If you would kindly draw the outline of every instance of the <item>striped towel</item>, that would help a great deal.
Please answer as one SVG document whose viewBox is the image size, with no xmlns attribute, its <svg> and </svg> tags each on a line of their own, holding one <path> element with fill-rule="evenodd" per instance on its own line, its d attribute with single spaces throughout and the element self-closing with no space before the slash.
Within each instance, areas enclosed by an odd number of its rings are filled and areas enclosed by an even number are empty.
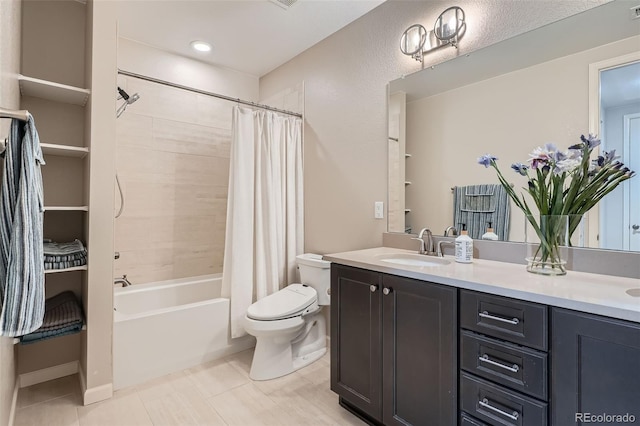
<svg viewBox="0 0 640 426">
<path fill-rule="evenodd" d="M 84 321 L 81 307 L 74 293 L 70 291 L 66 291 L 46 300 L 43 324 L 40 328 L 29 334 L 22 336 L 21 340 L 22 344 L 33 343 L 34 341 L 57 337 L 79 331 L 82 329 Z"/>
<path fill-rule="evenodd" d="M 454 187 L 454 224 L 458 230 L 462 230 L 462 224 L 466 225 L 470 237 L 474 239 L 479 239 L 486 231 L 489 221 L 500 240 L 504 241 L 508 240 L 510 220 L 510 202 L 507 193 L 501 185 L 497 184 L 484 184 L 482 185 L 475 185 L 458 187 Z"/>
<path fill-rule="evenodd" d="M 82 243 L 82 242 L 76 239 L 72 242 L 60 243 L 52 242 L 47 240 L 43 243 L 44 249 L 44 264 L 45 270 L 60 269 L 82 266 L 87 264 L 87 250 Z"/>
<path fill-rule="evenodd" d="M 0 302 L 2 306 L 0 317 L 0 336 L 18 336 L 27 334 L 40 327 L 43 320 L 45 295 L 44 291 L 43 238 L 43 215 L 44 209 L 42 179 L 40 166 L 45 164 L 40 146 L 39 138 L 33 117 L 29 115 L 26 123 L 14 119 L 11 124 L 10 133 L 6 147 L 0 197 Z"/>
</svg>

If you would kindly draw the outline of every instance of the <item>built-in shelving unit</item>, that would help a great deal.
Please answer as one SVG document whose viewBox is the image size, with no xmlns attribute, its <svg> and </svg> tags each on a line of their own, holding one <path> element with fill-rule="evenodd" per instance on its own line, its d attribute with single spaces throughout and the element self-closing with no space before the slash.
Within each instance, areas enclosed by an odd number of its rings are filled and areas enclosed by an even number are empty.
<svg viewBox="0 0 640 426">
<path fill-rule="evenodd" d="M 34 97 L 74 105 L 85 106 L 90 94 L 90 90 L 71 86 L 41 79 L 21 75 L 18 77 L 21 95 Z"/>
<path fill-rule="evenodd" d="M 79 240 L 88 243 L 88 215 L 82 212 L 89 212 L 87 192 L 89 168 L 90 124 L 91 90 L 83 87 L 88 82 L 86 57 L 91 54 L 91 49 L 87 49 L 87 4 L 71 0 L 51 2 L 22 2 L 21 73 L 18 77 L 22 109 L 28 110 L 34 117 L 46 163 L 42 167 L 44 194 L 44 238 L 61 242 Z M 49 380 L 60 374 L 60 366 L 80 362 L 86 350 L 86 339 L 81 338 L 80 330 L 72 333 L 39 340 L 16 346 L 18 376 L 36 374 L 42 380 Z M 88 265 L 45 271 L 46 298 L 71 290 L 87 316 Z"/>
</svg>

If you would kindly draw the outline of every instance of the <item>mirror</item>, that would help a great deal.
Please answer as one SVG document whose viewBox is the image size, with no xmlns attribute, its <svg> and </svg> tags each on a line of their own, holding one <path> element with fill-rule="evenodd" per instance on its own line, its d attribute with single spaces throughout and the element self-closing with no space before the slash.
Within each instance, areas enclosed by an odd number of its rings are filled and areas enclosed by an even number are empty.
<svg viewBox="0 0 640 426">
<path fill-rule="evenodd" d="M 495 154 L 502 172 L 518 191 L 526 184 L 526 180 L 510 170 L 511 163 L 525 162 L 533 149 L 551 141 L 563 149 L 578 142 L 581 134 L 596 133 L 602 137 L 605 151 L 614 145 L 606 139 L 606 124 L 600 129 L 600 115 L 607 108 L 599 104 L 600 76 L 606 69 L 598 69 L 591 78 L 588 72 L 592 64 L 626 58 L 610 68 L 640 60 L 640 20 L 630 20 L 628 2 L 614 1 L 413 74 L 389 83 L 389 163 L 388 232 L 416 232 L 425 225 L 440 236 L 453 222 L 453 187 L 498 183 L 495 172 L 477 164 L 477 158 L 486 153 Z M 601 242 L 607 239 L 606 213 L 602 205 L 590 211 L 582 228 L 584 246 L 627 249 L 622 246 L 608 246 Z M 520 210 L 512 206 L 510 213 L 509 241 L 524 241 L 524 218 Z M 604 199 L 611 207 L 616 190 L 628 194 L 630 203 L 637 206 L 640 192 L 621 185 Z M 637 106 L 640 114 L 640 88 L 626 90 L 636 95 L 628 104 Z M 629 218 L 630 229 L 640 218 Z M 624 183 L 640 181 L 640 175 Z M 632 119 L 628 128 L 635 129 Z M 639 250 L 630 244 L 628 250 Z M 590 96 L 598 99 L 590 104 Z"/>
</svg>

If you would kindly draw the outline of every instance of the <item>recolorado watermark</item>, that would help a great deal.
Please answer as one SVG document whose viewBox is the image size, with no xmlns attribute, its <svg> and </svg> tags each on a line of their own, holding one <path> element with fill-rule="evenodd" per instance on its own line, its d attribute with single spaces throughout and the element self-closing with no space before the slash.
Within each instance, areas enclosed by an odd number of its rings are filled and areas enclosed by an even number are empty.
<svg viewBox="0 0 640 426">
<path fill-rule="evenodd" d="M 575 421 L 585 423 L 602 423 L 621 424 L 626 423 L 630 424 L 636 422 L 636 417 L 632 414 L 627 413 L 623 414 L 608 414 L 604 413 L 600 414 L 590 413 L 584 412 L 586 413 L 575 413 Z"/>
</svg>

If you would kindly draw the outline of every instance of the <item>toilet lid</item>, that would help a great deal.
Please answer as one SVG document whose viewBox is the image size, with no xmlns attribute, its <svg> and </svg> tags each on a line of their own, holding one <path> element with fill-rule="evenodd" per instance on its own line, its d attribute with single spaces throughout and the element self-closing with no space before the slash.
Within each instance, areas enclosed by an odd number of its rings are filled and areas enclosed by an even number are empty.
<svg viewBox="0 0 640 426">
<path fill-rule="evenodd" d="M 317 300 L 317 293 L 312 287 L 299 284 L 292 284 L 279 291 L 259 300 L 248 308 L 247 315 L 249 318 L 257 320 L 273 320 L 291 317 L 300 312 L 312 304 Z"/>
</svg>

